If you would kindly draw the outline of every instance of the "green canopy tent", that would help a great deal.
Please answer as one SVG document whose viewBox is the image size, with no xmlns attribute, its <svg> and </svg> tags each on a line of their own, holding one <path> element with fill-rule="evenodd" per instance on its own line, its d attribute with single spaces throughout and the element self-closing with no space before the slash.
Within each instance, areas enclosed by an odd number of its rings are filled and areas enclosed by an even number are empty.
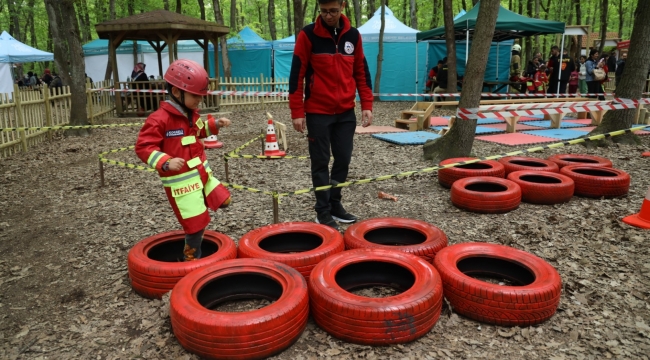
<svg viewBox="0 0 650 360">
<path fill-rule="evenodd" d="M 565 22 L 543 20 L 527 17 L 516 13 L 506 9 L 500 5 L 494 34 L 493 41 L 498 42 L 537 35 L 554 34 L 564 34 L 565 30 Z M 480 1 L 468 12 L 454 21 L 455 40 L 466 40 L 466 53 L 469 53 L 469 43 L 472 38 L 476 28 L 477 19 L 480 7 Z M 445 40 L 445 26 L 416 33 L 416 41 L 437 40 Z M 561 48 L 564 48 L 564 37 L 563 35 Z"/>
</svg>

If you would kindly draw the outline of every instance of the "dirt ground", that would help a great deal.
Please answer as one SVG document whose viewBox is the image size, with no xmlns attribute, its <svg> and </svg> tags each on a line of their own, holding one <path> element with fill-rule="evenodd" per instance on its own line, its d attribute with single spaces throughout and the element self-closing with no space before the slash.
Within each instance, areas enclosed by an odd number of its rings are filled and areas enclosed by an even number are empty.
<svg viewBox="0 0 650 360">
<path fill-rule="evenodd" d="M 97 153 L 134 144 L 139 128 L 95 129 L 90 137 L 81 138 L 60 137 L 0 162 L 0 359 L 196 359 L 179 345 L 171 331 L 166 302 L 144 299 L 131 290 L 127 274 L 127 253 L 132 246 L 147 236 L 179 228 L 154 173 L 106 165 L 106 187 L 100 187 Z M 544 158 L 555 153 L 592 153 L 612 159 L 614 166 L 630 173 L 632 181 L 628 196 L 606 200 L 574 197 L 569 203 L 552 206 L 522 204 L 517 210 L 501 215 L 481 215 L 458 210 L 450 202 L 449 191 L 439 186 L 435 174 L 413 176 L 351 187 L 344 190 L 344 205 L 363 219 L 386 216 L 416 218 L 439 226 L 449 237 L 450 244 L 475 241 L 504 244 L 533 253 L 551 263 L 562 276 L 563 290 L 558 312 L 549 321 L 529 328 L 509 328 L 482 324 L 456 314 L 446 305 L 439 321 L 427 335 L 411 343 L 387 347 L 358 346 L 338 340 L 323 331 L 311 320 L 298 342 L 273 358 L 278 359 L 601 359 L 605 358 L 648 359 L 650 352 L 650 233 L 621 223 L 620 218 L 638 212 L 650 183 L 650 159 L 641 157 L 640 152 L 650 150 L 650 137 L 643 137 L 639 146 L 615 146 L 591 150 L 578 145 L 531 155 Z M 395 146 L 364 135 L 357 136 L 349 178 L 353 180 L 428 167 L 433 164 L 422 159 L 422 146 Z M 309 161 L 296 159 L 276 161 L 234 159 L 230 161 L 230 181 L 262 189 L 285 191 L 310 187 Z M 250 230 L 273 222 L 271 197 L 233 189 L 233 206 L 215 214 L 209 227 L 237 239 Z M 266 127 L 263 110 L 230 113 L 233 125 L 219 136 L 226 148 L 207 152 L 213 170 L 223 180 L 224 174 L 222 155 L 257 135 Z M 281 198 L 280 221 L 314 221 L 313 194 Z M 392 125 L 400 110 L 410 107 L 409 103 L 376 103 L 376 125 Z M 290 155 L 307 155 L 305 136 L 289 130 Z M 515 149 L 475 140 L 474 155 L 485 156 Z M 109 154 L 111 159 L 140 163 L 132 151 Z M 288 109 L 271 109 L 275 119 L 290 124 Z M 398 203 L 376 198 L 379 190 L 398 196 Z M 260 150 L 258 142 L 242 153 L 255 154 Z M 370 293 L 381 293 L 382 289 L 369 289 Z"/>
</svg>

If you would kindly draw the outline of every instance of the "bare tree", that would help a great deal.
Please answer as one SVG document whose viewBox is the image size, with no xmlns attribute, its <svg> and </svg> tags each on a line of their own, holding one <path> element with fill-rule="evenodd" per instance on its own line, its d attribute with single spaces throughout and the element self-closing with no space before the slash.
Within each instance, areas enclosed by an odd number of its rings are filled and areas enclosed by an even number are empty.
<svg viewBox="0 0 650 360">
<path fill-rule="evenodd" d="M 109 6 L 110 18 L 111 20 L 115 20 L 116 18 L 116 7 L 115 0 L 109 0 Z"/>
<path fill-rule="evenodd" d="M 605 45 L 607 30 L 607 24 L 608 4 L 608 0 L 601 0 L 601 33 L 600 35 L 601 39 L 599 47 L 599 53 L 603 54 L 603 50 Z"/>
<path fill-rule="evenodd" d="M 28 4 L 31 14 L 30 24 L 30 28 L 31 46 L 35 48 L 38 48 L 38 44 L 36 34 L 34 20 L 34 10 L 35 0 L 29 0 Z"/>
<path fill-rule="evenodd" d="M 15 1 L 7 1 L 8 8 L 10 20 L 9 26 L 9 30 L 14 39 L 20 41 L 24 40 L 20 31 L 20 23 L 19 10 Z"/>
<path fill-rule="evenodd" d="M 362 23 L 361 16 L 361 8 L 359 0 L 353 0 L 354 11 L 355 17 L 355 27 L 357 27 L 361 26 L 361 21 Z"/>
<path fill-rule="evenodd" d="M 220 43 L 222 58 L 222 64 L 224 71 L 224 77 L 228 78 L 232 76 L 231 69 L 231 64 L 228 55 L 228 50 L 227 46 L 226 37 L 224 35 L 220 39 Z M 213 9 L 214 13 L 215 21 L 217 25 L 224 25 L 224 20 L 221 8 L 220 7 L 220 0 L 213 0 Z M 216 78 L 219 78 L 219 68 L 215 69 Z M 234 0 L 232 1 L 234 4 Z"/>
<path fill-rule="evenodd" d="M 292 35 L 293 31 L 292 23 L 292 19 L 291 14 L 292 14 L 291 9 L 291 0 L 286 0 L 286 8 L 287 14 L 286 12 L 287 25 L 288 35 Z M 297 40 L 297 35 L 296 38 Z"/>
<path fill-rule="evenodd" d="M 417 12 L 417 4 L 416 0 L 410 0 L 410 27 L 414 29 L 418 29 Z"/>
<path fill-rule="evenodd" d="M 385 24 L 385 7 L 386 9 L 385 0 L 381 0 L 381 22 L 379 36 L 378 49 L 377 62 L 377 66 L 375 80 L 375 85 L 374 89 L 376 93 L 380 93 L 380 82 L 381 78 L 383 57 L 384 49 L 383 44 Z M 379 100 L 378 96 L 375 100 Z"/>
<path fill-rule="evenodd" d="M 169 11 L 170 9 L 169 0 L 163 0 L 163 9 Z"/>
<path fill-rule="evenodd" d="M 479 106 L 486 66 L 486 62 L 494 34 L 499 7 L 501 0 L 482 0 L 480 6 L 465 74 L 459 107 L 464 109 L 475 108 Z M 457 120 L 448 133 L 433 141 L 426 142 L 424 146 L 424 159 L 431 159 L 437 162 L 448 158 L 466 156 L 470 154 L 474 140 L 477 120 Z"/>
<path fill-rule="evenodd" d="M 368 12 L 368 19 L 372 18 L 376 10 L 376 5 L 375 1 L 377 0 L 367 0 Z"/>
<path fill-rule="evenodd" d="M 176 13 L 177 13 L 181 14 L 182 12 L 182 0 L 176 0 Z"/>
<path fill-rule="evenodd" d="M 204 0 L 198 0 L 198 4 L 200 11 L 200 15 L 202 20 L 206 20 L 206 16 Z"/>
<path fill-rule="evenodd" d="M 269 30 L 271 37 L 272 40 L 276 40 L 277 38 L 276 28 L 275 23 L 275 5 L 274 0 L 268 0 L 268 16 Z"/>
<path fill-rule="evenodd" d="M 50 27 L 50 31 L 54 44 L 54 50 L 55 61 L 65 81 L 69 81 L 71 92 L 70 125 L 88 125 L 88 120 L 86 102 L 85 67 L 78 23 L 70 20 L 77 18 L 73 0 L 45 0 L 46 9 L 48 16 Z M 84 129 L 67 131 L 70 135 L 88 135 L 88 131 Z"/>
<path fill-rule="evenodd" d="M 623 0 L 619 0 L 619 20 L 618 37 L 622 39 L 623 37 L 624 17 L 624 13 Z"/>
<path fill-rule="evenodd" d="M 576 23 L 577 25 L 581 25 L 582 23 L 581 0 L 574 0 L 574 3 L 576 15 Z M 578 38 L 577 43 L 578 41 L 577 51 L 574 55 L 575 59 L 579 59 L 581 53 L 581 49 L 583 41 L 584 41 L 583 36 L 578 36 Z"/>
<path fill-rule="evenodd" d="M 303 9 L 302 8 L 302 0 L 293 0 L 294 22 L 294 33 L 296 34 L 296 38 L 297 40 L 297 36 L 304 26 L 304 17 L 302 13 Z"/>
<path fill-rule="evenodd" d="M 627 99 L 640 99 L 645 85 L 645 75 L 650 67 L 650 21 L 650 1 L 644 0 L 638 0 L 633 24 L 633 28 L 630 40 L 630 45 L 625 67 L 619 83 L 616 88 L 616 97 Z M 636 109 L 621 109 L 607 112 L 599 126 L 590 132 L 590 135 L 600 134 L 628 128 L 631 126 L 635 116 Z M 638 139 L 632 134 L 625 135 L 608 138 L 613 142 L 634 145 Z M 604 145 L 607 140 L 602 140 L 598 142 L 590 142 L 586 143 L 587 146 Z M 638 75 L 643 73 L 643 77 Z"/>
<path fill-rule="evenodd" d="M 230 5 L 230 27 L 231 31 L 237 32 L 238 31 L 237 22 L 237 11 L 236 4 L 237 6 L 236 0 L 231 0 Z"/>
<path fill-rule="evenodd" d="M 447 54 L 448 80 L 448 88 L 450 92 L 455 92 L 457 81 L 457 63 L 455 39 L 453 13 L 452 0 L 443 0 L 443 13 L 445 32 Z"/>
<path fill-rule="evenodd" d="M 90 22 L 86 0 L 76 0 L 76 4 L 77 12 L 79 19 L 78 18 L 81 34 L 81 42 L 86 43 L 90 41 L 92 37 L 90 27 Z M 33 6 L 34 2 L 31 0 L 31 7 L 33 12 Z"/>
</svg>

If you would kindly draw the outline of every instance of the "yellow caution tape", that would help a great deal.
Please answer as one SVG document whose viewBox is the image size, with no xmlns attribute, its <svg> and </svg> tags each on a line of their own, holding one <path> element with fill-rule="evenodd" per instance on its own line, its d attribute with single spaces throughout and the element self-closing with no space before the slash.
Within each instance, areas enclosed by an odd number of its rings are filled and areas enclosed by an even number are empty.
<svg viewBox="0 0 650 360">
<path fill-rule="evenodd" d="M 621 135 L 644 129 L 647 125 L 633 127 L 633 128 L 595 135 L 588 137 L 539 146 L 480 158 L 437 166 L 416 170 L 352 181 L 317 187 L 308 188 L 282 193 L 275 191 L 262 190 L 231 183 L 222 182 L 223 185 L 230 188 L 269 195 L 278 200 L 282 197 L 326 190 L 333 188 L 340 188 L 386 180 L 394 178 L 410 176 L 416 174 L 421 174 L 433 172 L 441 169 L 445 169 L 479 162 L 487 160 L 495 160 L 503 157 L 519 155 L 572 145 L 588 141 L 594 141 Z M 128 147 L 106 151 L 99 154 L 99 158 L 101 162 L 133 169 L 155 172 L 153 168 L 106 159 L 105 160 L 104 155 L 134 149 L 134 145 Z M 236 149 L 223 158 L 226 162 L 231 157 L 243 157 L 236 155 L 236 152 L 240 151 L 261 137 L 261 135 Z"/>
<path fill-rule="evenodd" d="M 0 128 L 0 132 L 10 132 L 23 130 L 27 131 L 50 130 L 58 130 L 81 129 L 108 128 L 119 127 L 141 126 L 145 123 L 126 123 L 124 124 L 117 124 L 95 125 L 67 126 L 62 126 L 28 127 L 2 128 Z"/>
</svg>

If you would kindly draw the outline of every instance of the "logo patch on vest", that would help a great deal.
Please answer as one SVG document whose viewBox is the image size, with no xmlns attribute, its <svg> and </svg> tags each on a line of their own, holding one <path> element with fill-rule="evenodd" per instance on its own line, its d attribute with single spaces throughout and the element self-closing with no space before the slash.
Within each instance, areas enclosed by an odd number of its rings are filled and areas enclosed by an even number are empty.
<svg viewBox="0 0 650 360">
<path fill-rule="evenodd" d="M 347 41 L 346 40 L 344 47 L 344 51 L 348 54 L 352 54 L 354 51 L 354 46 L 351 42 Z"/>
<path fill-rule="evenodd" d="M 174 130 L 170 130 L 166 132 L 166 136 L 167 138 L 174 137 L 180 137 L 185 135 L 184 130 L 185 129 L 176 129 Z"/>
</svg>

